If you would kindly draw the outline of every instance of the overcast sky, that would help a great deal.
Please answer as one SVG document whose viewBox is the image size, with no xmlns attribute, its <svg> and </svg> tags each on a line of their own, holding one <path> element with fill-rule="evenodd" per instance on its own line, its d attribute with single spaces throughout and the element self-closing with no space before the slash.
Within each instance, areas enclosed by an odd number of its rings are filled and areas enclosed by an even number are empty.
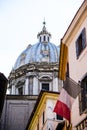
<svg viewBox="0 0 87 130">
<path fill-rule="evenodd" d="M 47 31 L 51 33 L 52 36 L 51 41 L 51 42 L 57 45 L 58 45 L 60 44 L 60 40 L 63 36 L 65 32 L 72 20 L 77 11 L 84 0 L 0 0 L 0 72 L 4 73 L 6 77 L 8 77 L 14 65 L 17 58 L 20 54 L 28 45 L 28 44 L 32 44 L 32 45 L 38 42 L 37 36 L 38 32 L 39 32 L 42 30 L 44 18 L 45 18 Z"/>
</svg>

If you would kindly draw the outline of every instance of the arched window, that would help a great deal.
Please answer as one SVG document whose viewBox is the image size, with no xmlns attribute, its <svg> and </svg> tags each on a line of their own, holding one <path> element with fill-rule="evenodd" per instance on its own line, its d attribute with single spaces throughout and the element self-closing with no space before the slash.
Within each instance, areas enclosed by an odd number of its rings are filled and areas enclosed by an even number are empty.
<svg viewBox="0 0 87 130">
<path fill-rule="evenodd" d="M 46 41 L 46 36 L 44 36 L 44 41 Z"/>
</svg>

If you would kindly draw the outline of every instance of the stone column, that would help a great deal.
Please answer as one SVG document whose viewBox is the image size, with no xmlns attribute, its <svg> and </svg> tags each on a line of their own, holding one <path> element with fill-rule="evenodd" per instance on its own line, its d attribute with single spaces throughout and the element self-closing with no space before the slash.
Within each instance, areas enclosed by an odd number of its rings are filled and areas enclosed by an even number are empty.
<svg viewBox="0 0 87 130">
<path fill-rule="evenodd" d="M 58 83 L 58 78 L 56 76 L 53 80 L 53 91 L 59 92 Z"/>
<path fill-rule="evenodd" d="M 13 83 L 12 88 L 11 94 L 13 95 L 17 94 L 15 92 L 15 85 Z"/>
<path fill-rule="evenodd" d="M 28 95 L 29 94 L 28 89 L 28 85 L 29 81 L 27 76 L 25 83 L 25 95 Z"/>
<path fill-rule="evenodd" d="M 37 77 L 33 77 L 33 95 L 38 95 L 38 81 Z"/>
</svg>

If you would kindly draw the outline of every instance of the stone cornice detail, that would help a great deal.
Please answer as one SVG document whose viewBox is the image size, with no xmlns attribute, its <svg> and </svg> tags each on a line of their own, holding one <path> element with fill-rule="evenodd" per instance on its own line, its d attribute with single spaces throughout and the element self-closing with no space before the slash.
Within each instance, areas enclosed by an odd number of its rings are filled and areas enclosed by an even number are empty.
<svg viewBox="0 0 87 130">
<path fill-rule="evenodd" d="M 50 72 L 57 71 L 58 73 L 58 66 L 59 66 L 58 62 L 54 63 L 49 63 L 44 62 L 40 63 L 30 63 L 20 67 L 18 69 L 14 70 L 12 70 L 9 76 L 9 80 L 12 81 L 12 80 L 25 75 L 29 72 Z"/>
</svg>

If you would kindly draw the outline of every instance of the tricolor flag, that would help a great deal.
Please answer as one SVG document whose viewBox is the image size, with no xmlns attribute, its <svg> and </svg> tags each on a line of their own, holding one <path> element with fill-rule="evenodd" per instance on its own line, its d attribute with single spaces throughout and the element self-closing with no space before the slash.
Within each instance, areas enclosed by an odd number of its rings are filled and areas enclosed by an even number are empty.
<svg viewBox="0 0 87 130">
<path fill-rule="evenodd" d="M 67 77 L 65 81 L 64 80 L 64 84 L 59 97 L 56 104 L 54 108 L 54 112 L 63 117 L 70 121 L 70 116 L 72 104 L 73 104 L 74 100 L 80 92 L 81 91 L 81 87 L 74 81 L 71 79 Z"/>
</svg>

